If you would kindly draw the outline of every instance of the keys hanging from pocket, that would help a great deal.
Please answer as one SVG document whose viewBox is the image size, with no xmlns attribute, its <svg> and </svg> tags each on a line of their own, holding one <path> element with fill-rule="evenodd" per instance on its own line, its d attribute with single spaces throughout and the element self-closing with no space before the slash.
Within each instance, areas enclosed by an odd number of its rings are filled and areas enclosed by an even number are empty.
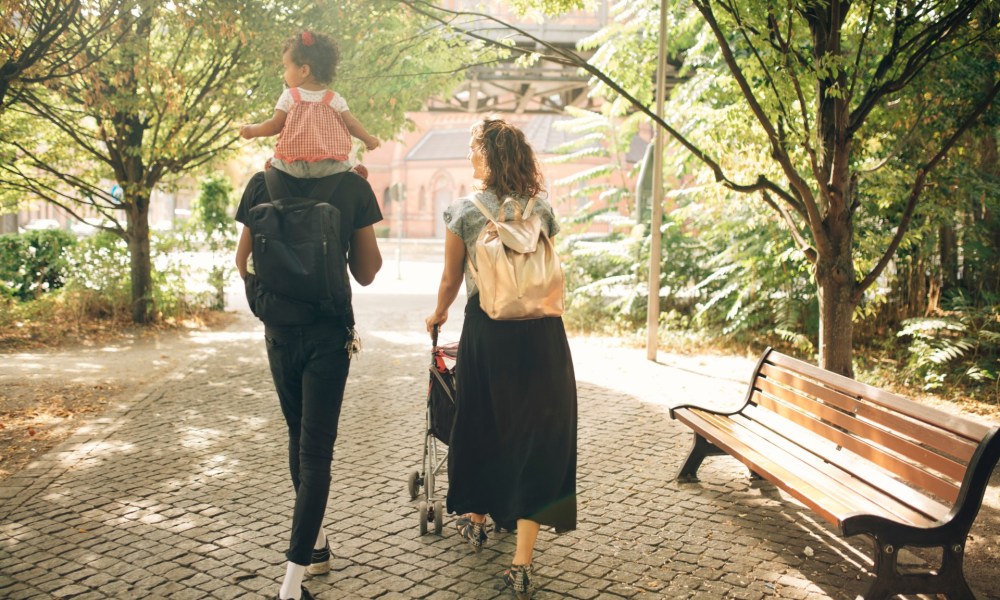
<svg viewBox="0 0 1000 600">
<path fill-rule="evenodd" d="M 347 341 L 345 345 L 345 349 L 347 352 L 349 359 L 352 359 L 361 352 L 362 348 L 361 340 L 355 328 L 351 327 L 348 331 Z"/>
</svg>

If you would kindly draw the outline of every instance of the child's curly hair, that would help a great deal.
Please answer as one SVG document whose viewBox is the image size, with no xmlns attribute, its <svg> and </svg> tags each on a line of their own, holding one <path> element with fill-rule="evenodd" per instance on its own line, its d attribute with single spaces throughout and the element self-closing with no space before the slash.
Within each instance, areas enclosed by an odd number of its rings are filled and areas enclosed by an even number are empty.
<svg viewBox="0 0 1000 600">
<path fill-rule="evenodd" d="M 340 56 L 336 43 L 329 37 L 323 34 L 306 30 L 287 39 L 284 44 L 283 53 L 291 52 L 290 58 L 297 66 L 308 65 L 313 76 L 319 83 L 328 84 L 334 79 Z"/>
</svg>

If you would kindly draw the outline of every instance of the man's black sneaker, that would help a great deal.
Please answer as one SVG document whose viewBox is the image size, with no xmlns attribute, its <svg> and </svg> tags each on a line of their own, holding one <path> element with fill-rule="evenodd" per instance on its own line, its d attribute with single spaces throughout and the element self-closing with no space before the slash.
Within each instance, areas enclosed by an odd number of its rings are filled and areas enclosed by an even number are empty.
<svg viewBox="0 0 1000 600">
<path fill-rule="evenodd" d="M 300 596 L 300 600 L 315 600 L 314 596 L 305 588 L 301 586 L 300 591 L 301 589 Z M 280 600 L 280 595 L 276 595 L 274 600 Z"/>
</svg>

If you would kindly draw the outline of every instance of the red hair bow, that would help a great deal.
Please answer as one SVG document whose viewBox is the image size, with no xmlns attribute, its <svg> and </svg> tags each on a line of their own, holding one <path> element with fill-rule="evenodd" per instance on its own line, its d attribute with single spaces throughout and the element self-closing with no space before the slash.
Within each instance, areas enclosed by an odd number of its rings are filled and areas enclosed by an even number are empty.
<svg viewBox="0 0 1000 600">
<path fill-rule="evenodd" d="M 312 46 L 315 40 L 312 33 L 308 31 L 301 32 L 301 40 L 303 45 L 308 46 Z"/>
</svg>

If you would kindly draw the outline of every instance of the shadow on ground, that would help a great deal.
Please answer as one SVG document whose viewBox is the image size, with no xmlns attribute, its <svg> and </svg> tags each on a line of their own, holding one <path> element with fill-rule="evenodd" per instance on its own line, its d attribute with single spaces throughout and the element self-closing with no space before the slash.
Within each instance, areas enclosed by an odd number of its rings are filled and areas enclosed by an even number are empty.
<svg viewBox="0 0 1000 600">
<path fill-rule="evenodd" d="M 283 573 L 283 555 L 292 500 L 287 476 L 284 426 L 273 394 L 259 332 L 220 338 L 186 369 L 80 432 L 25 474 L 33 480 L 17 497 L 0 505 L 0 595 L 9 598 L 271 598 Z M 842 541 L 814 516 L 767 485 L 749 485 L 742 465 L 728 458 L 709 459 L 702 469 L 700 485 L 677 485 L 670 480 L 688 448 L 688 432 L 669 420 L 661 407 L 647 405 L 613 387 L 580 382 L 579 459 L 580 528 L 563 536 L 542 533 L 536 558 L 540 600 L 563 598 L 853 598 L 867 586 L 868 543 L 864 540 Z M 336 452 L 327 523 L 335 556 L 333 573 L 308 580 L 306 585 L 320 598 L 501 598 L 498 574 L 511 558 L 514 540 L 511 534 L 496 534 L 481 554 L 473 555 L 455 534 L 448 515 L 443 535 L 420 535 L 416 510 L 406 491 L 406 477 L 420 464 L 430 348 L 424 333 L 391 337 L 373 323 L 362 359 L 353 364 Z M 969 546 L 968 569 L 982 599 L 999 576 L 996 543 L 978 540 Z M 987 507 L 979 518 L 996 522 L 1000 513 Z"/>
</svg>

